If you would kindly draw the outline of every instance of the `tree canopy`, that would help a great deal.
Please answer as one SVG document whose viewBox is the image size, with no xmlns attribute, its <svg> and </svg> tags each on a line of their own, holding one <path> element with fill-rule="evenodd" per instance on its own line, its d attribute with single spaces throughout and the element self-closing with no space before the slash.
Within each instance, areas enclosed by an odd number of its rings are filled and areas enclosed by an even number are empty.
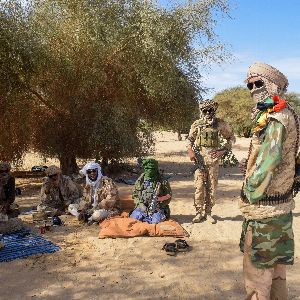
<svg viewBox="0 0 300 300">
<path fill-rule="evenodd" d="M 254 102 L 251 97 L 248 89 L 243 87 L 233 87 L 216 94 L 213 99 L 218 102 L 219 106 L 217 112 L 218 116 L 226 121 L 237 135 L 244 136 L 249 136 L 251 129 L 252 125 L 251 120 L 251 111 L 254 106 Z"/>
<path fill-rule="evenodd" d="M 217 113 L 219 117 L 224 119 L 230 126 L 236 134 L 240 136 L 249 137 L 251 133 L 251 129 L 253 126 L 251 119 L 251 115 L 252 109 L 255 105 L 255 104 L 251 97 L 248 89 L 243 87 L 236 87 L 230 88 L 218 93 L 214 96 L 214 100 L 219 104 Z M 282 97 L 286 100 L 292 105 L 299 117 L 300 117 L 300 99 L 299 94 L 295 93 L 287 93 Z"/>
<path fill-rule="evenodd" d="M 228 6 L 225 0 L 190 1 L 167 10 L 161 7 L 154 1 L 132 0 L 30 0 L 24 1 L 9 0 L 0 2 L 0 102 L 0 110 L 5 120 L 3 129 L 0 133 L 0 159 L 20 160 L 29 147 L 47 156 L 58 157 L 65 173 L 76 172 L 76 158 L 90 158 L 98 155 L 107 159 L 117 159 L 149 151 L 152 141 L 149 125 L 158 125 L 176 129 L 188 119 L 197 105 L 197 99 L 203 89 L 198 64 L 206 64 L 213 60 L 220 61 L 226 57 L 223 47 L 218 42 L 214 33 L 216 11 L 227 14 Z"/>
</svg>

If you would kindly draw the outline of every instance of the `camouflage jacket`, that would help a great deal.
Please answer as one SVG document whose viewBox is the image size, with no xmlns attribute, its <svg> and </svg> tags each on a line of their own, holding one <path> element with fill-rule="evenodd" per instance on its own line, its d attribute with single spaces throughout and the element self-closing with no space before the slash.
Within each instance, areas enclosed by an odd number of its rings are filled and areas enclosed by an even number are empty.
<svg viewBox="0 0 300 300">
<path fill-rule="evenodd" d="M 86 185 L 83 192 L 83 197 L 80 203 L 80 210 L 92 209 L 93 208 L 94 210 L 99 209 L 116 210 L 120 210 L 120 205 L 118 191 L 116 185 L 111 178 L 109 178 L 105 176 L 103 176 L 100 181 L 100 185 L 97 191 L 98 197 L 98 203 L 96 207 L 91 206 L 93 202 L 92 195 L 92 188 L 90 185 Z"/>
<path fill-rule="evenodd" d="M 15 198 L 15 178 L 9 174 L 1 174 L 0 177 L 0 205 L 3 204 L 11 204 L 14 202 Z"/>
<path fill-rule="evenodd" d="M 231 150 L 232 144 L 235 140 L 234 135 L 229 126 L 224 120 L 217 118 L 216 117 L 214 123 L 211 125 L 206 125 L 202 119 L 196 120 L 191 126 L 187 140 L 187 148 L 195 148 L 200 151 L 204 158 L 206 164 L 211 164 L 215 163 L 218 159 L 211 159 L 210 151 L 218 149 L 219 146 L 213 147 L 206 147 L 197 145 L 197 137 L 201 131 L 207 129 L 215 131 L 217 140 L 219 139 L 219 135 L 223 136 L 226 140 L 226 142 L 222 149 L 227 150 Z"/>
<path fill-rule="evenodd" d="M 144 180 L 144 173 L 142 173 L 135 183 L 135 185 L 132 196 L 134 201 L 136 205 L 136 207 L 140 205 L 140 204 L 144 204 L 147 208 L 148 207 L 152 199 L 156 183 L 151 182 L 150 185 Z M 159 189 L 158 197 L 167 196 L 165 200 L 163 201 L 158 202 L 161 208 L 165 207 L 170 203 L 172 195 L 171 187 L 170 186 L 169 181 L 161 176 L 159 180 L 161 184 L 160 191 Z"/>
<path fill-rule="evenodd" d="M 80 200 L 79 195 L 80 194 L 78 188 L 74 182 L 72 181 L 70 177 L 64 175 L 60 175 L 59 184 L 56 186 L 51 185 L 49 179 L 45 178 L 44 184 L 42 185 L 40 197 L 41 197 L 41 202 L 40 207 L 48 207 L 56 209 L 63 210 L 71 203 L 79 203 Z"/>
<path fill-rule="evenodd" d="M 250 147 L 246 174 L 242 192 L 243 196 L 240 202 L 240 208 L 244 215 L 248 219 L 260 219 L 287 214 L 294 208 L 294 203 L 291 192 L 293 186 L 295 171 L 295 163 L 299 140 L 297 126 L 297 121 L 292 113 L 289 109 L 286 108 L 281 111 L 276 113 L 270 113 L 266 129 L 261 134 L 253 136 Z"/>
</svg>

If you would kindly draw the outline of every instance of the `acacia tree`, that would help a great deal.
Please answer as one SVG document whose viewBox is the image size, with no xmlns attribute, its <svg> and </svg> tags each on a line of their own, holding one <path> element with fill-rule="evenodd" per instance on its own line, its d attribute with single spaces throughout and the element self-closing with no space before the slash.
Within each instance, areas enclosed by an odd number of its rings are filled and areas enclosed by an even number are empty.
<svg viewBox="0 0 300 300">
<path fill-rule="evenodd" d="M 300 117 L 300 95 L 299 93 L 289 92 L 291 93 L 287 93 L 284 97 L 284 99 L 288 101 L 293 107 L 298 116 Z"/>
<path fill-rule="evenodd" d="M 252 126 L 251 117 L 251 111 L 255 104 L 251 97 L 248 89 L 243 87 L 236 87 L 230 88 L 216 94 L 213 99 L 219 104 L 217 112 L 218 116 L 226 121 L 236 134 L 240 136 L 249 137 L 251 130 Z"/>
<path fill-rule="evenodd" d="M 251 129 L 253 126 L 251 119 L 251 113 L 252 109 L 255 105 L 255 103 L 251 97 L 248 89 L 243 87 L 237 87 L 229 88 L 215 95 L 214 99 L 219 105 L 217 113 L 219 117 L 223 118 L 228 123 L 235 133 L 240 136 L 249 137 L 251 133 Z M 287 93 L 282 97 L 286 100 L 294 107 L 296 113 L 300 116 L 300 99 L 299 94 L 291 92 L 292 93 Z"/>
<path fill-rule="evenodd" d="M 19 148 L 4 146 L 0 149 L 0 154 L 3 158 L 8 153 L 13 153 L 11 159 L 18 158 L 30 147 L 47 156 L 59 157 L 64 173 L 71 173 L 77 171 L 76 158 L 89 158 L 98 155 L 106 159 L 132 156 L 148 150 L 152 142 L 150 132 L 145 128 L 144 123 L 174 127 L 185 120 L 197 103 L 197 97 L 202 88 L 201 79 L 197 65 L 206 63 L 208 59 L 221 60 L 224 56 L 223 48 L 216 42 L 213 30 L 215 10 L 226 12 L 227 6 L 223 0 L 196 1 L 167 10 L 159 7 L 155 1 L 130 0 L 84 0 L 80 1 L 60 0 L 30 0 L 26 1 L 6 1 L 0 3 L 1 25 L 5 24 L 6 28 L 1 27 L 1 38 L 5 46 L 0 48 L 1 55 L 6 57 L 1 63 L 1 82 L 0 99 L 13 105 L 10 111 L 7 106 L 1 105 L 5 113 L 16 111 L 21 112 L 21 119 L 6 128 L 5 134 L 0 133 L 0 143 L 17 128 L 22 129 L 16 138 Z M 196 47 L 195 39 L 202 47 Z"/>
</svg>

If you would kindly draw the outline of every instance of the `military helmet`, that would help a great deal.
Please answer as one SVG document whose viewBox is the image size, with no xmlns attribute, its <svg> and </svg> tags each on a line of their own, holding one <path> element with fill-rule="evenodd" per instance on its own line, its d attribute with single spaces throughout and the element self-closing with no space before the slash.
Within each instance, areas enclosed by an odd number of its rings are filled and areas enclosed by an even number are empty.
<svg viewBox="0 0 300 300">
<path fill-rule="evenodd" d="M 211 110 L 215 112 L 216 111 L 218 107 L 218 103 L 212 100 L 208 99 L 199 103 L 199 107 L 200 111 L 206 111 Z"/>
<path fill-rule="evenodd" d="M 63 173 L 62 172 L 60 168 L 54 165 L 52 165 L 48 167 L 45 171 L 46 175 L 49 176 L 59 174 Z"/>
</svg>

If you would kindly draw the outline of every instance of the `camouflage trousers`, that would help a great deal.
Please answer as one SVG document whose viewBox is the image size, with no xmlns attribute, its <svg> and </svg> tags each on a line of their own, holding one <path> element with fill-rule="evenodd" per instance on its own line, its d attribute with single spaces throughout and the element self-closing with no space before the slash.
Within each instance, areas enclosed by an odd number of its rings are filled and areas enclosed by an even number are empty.
<svg viewBox="0 0 300 300">
<path fill-rule="evenodd" d="M 206 215 L 210 215 L 213 207 L 215 203 L 217 186 L 218 181 L 219 165 L 218 161 L 215 163 L 210 165 L 206 165 L 206 170 L 202 170 L 198 169 L 195 171 L 194 178 L 195 195 L 194 196 L 194 204 L 196 211 L 201 213 L 205 210 Z"/>
<path fill-rule="evenodd" d="M 248 295 L 246 300 L 287 300 L 286 275 L 286 266 L 282 264 L 277 264 L 272 267 L 268 268 L 257 268 L 252 262 L 252 228 L 248 226 L 244 242 L 244 249 L 243 268 L 245 288 Z"/>
</svg>

